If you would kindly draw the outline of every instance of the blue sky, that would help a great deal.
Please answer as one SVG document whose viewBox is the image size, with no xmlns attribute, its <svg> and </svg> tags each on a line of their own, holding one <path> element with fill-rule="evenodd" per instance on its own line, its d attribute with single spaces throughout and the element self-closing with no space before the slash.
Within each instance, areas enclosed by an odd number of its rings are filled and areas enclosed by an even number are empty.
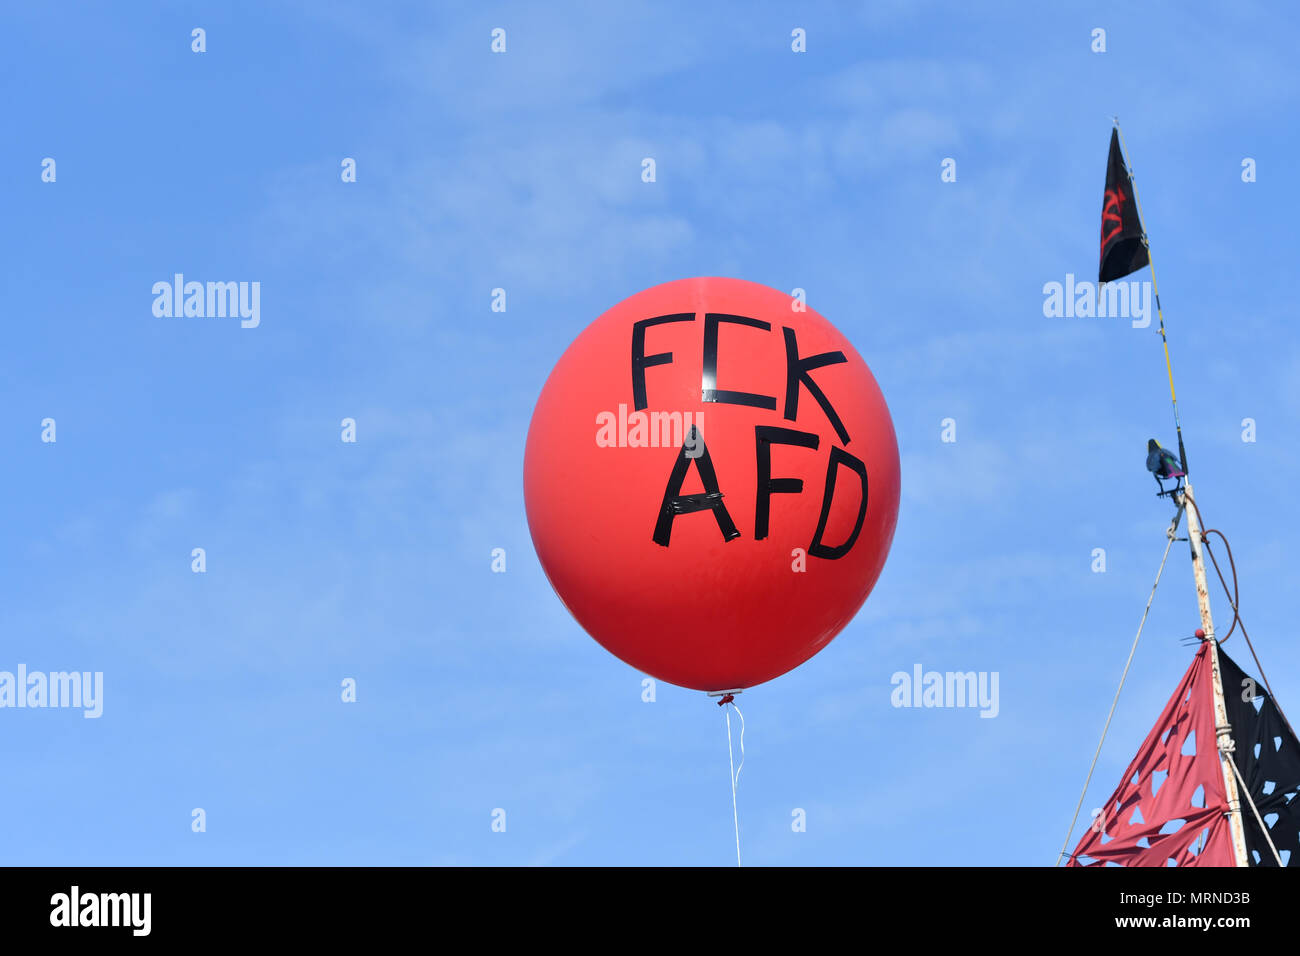
<svg viewBox="0 0 1300 956">
<path fill-rule="evenodd" d="M 534 401 L 553 363 L 587 323 L 634 291 L 688 275 L 729 275 L 806 293 L 869 362 L 893 413 L 902 459 L 903 500 L 892 555 L 865 609 L 827 649 L 792 673 L 744 694 L 747 757 L 738 795 L 748 864 L 1050 865 L 1055 859 L 1164 545 L 1168 514 L 1143 466 L 1146 438 L 1174 441 L 1159 334 L 1118 319 L 1045 319 L 1043 283 L 1094 276 L 1109 116 L 1121 116 L 1154 249 L 1198 502 L 1234 544 L 1244 617 L 1283 705 L 1300 711 L 1300 662 L 1289 607 L 1300 362 L 1289 281 L 1296 258 L 1296 15 L 1288 6 L 1140 4 L 599 4 L 298 4 L 6 7 L 0 49 L 9 113 L 2 151 L 7 346 L 0 355 L 0 439 L 6 452 L 0 551 L 0 669 L 103 671 L 104 716 L 92 721 L 71 710 L 0 710 L 5 864 L 730 864 L 734 851 L 723 716 L 703 695 L 660 684 L 654 704 L 641 701 L 641 676 L 584 635 L 554 596 L 532 552 L 521 499 L 522 447 Z M 1187 665 L 1196 609 L 1185 545 L 1175 547 L 1085 809 L 1101 805 Z M 261 282 L 261 321 L 155 318 L 151 285 L 174 275 Z M 1000 713 L 892 708 L 890 676 L 914 667 L 999 673 Z M 489 53 L 492 28 L 507 30 L 507 54 Z M 357 183 L 340 182 L 342 158 L 357 159 Z M 489 311 L 494 287 L 508 290 L 508 312 Z M 192 548 L 206 548 L 207 573 L 190 572 Z M 658 182 L 641 182 L 642 157 L 656 158 Z M 207 30 L 207 53 L 190 52 L 192 28 Z M 1090 51 L 1092 28 L 1107 29 L 1107 53 Z M 340 442 L 342 418 L 356 419 L 358 442 Z M 491 549 L 506 549 L 507 573 L 491 573 Z M 1257 160 L 1258 182 L 1241 182 L 1242 158 Z M 807 30 L 807 53 L 790 52 L 793 28 Z M 939 181 L 944 157 L 957 160 L 957 182 Z M 345 677 L 357 680 L 358 702 L 339 701 Z M 940 442 L 942 419 L 956 419 L 957 442 Z M 42 419 L 56 419 L 57 443 L 41 442 Z M 507 810 L 506 833 L 491 832 L 493 809 Z M 43 158 L 56 159 L 57 181 L 41 182 Z M 1238 636 L 1226 650 L 1254 670 Z"/>
</svg>

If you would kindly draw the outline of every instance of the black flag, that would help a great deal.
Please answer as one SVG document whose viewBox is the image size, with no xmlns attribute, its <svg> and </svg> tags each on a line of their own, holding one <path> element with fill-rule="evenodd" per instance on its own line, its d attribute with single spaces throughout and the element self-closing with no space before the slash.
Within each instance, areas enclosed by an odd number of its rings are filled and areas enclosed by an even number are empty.
<svg viewBox="0 0 1300 956">
<path fill-rule="evenodd" d="M 1242 807 L 1242 818 L 1249 866 L 1272 867 L 1278 864 L 1268 840 L 1281 851 L 1291 849 L 1289 857 L 1282 853 L 1283 866 L 1300 867 L 1300 852 L 1295 849 L 1300 842 L 1300 776 L 1300 743 L 1266 688 L 1247 675 L 1220 648 L 1219 657 L 1227 717 L 1237 744 L 1233 757 L 1256 809 Z M 1268 838 L 1255 818 L 1255 809 L 1263 819 Z M 1257 709 L 1253 703 L 1261 698 L 1261 706 Z"/>
<path fill-rule="evenodd" d="M 1116 128 L 1112 130 L 1109 152 L 1101 228 L 1099 283 L 1121 278 L 1147 265 L 1149 260 L 1131 181 L 1124 163 Z"/>
</svg>

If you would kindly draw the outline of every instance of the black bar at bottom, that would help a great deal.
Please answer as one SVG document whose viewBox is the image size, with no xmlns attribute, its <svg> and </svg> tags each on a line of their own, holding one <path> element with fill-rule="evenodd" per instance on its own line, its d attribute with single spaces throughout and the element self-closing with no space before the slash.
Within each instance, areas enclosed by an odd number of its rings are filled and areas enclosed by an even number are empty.
<svg viewBox="0 0 1300 956">
<path fill-rule="evenodd" d="M 985 942 L 1031 932 L 1046 945 L 1058 945 L 1062 936 L 1038 936 L 1045 928 L 1082 941 L 1098 934 L 1197 932 L 1223 941 L 1244 932 L 1290 933 L 1294 917 L 1295 886 L 1276 870 L 1258 869 L 760 869 L 720 869 L 184 868 L 0 868 L 0 922 L 7 942 L 34 936 L 93 944 L 111 937 L 189 941 L 398 942 L 412 938 L 496 948 L 507 938 L 546 947 L 588 939 L 605 946 L 633 939 L 738 945 L 746 939 L 770 942 L 775 920 L 795 934 L 852 933 L 851 939 L 870 940 L 877 932 L 908 933 L 927 948 L 937 941 Z"/>
</svg>

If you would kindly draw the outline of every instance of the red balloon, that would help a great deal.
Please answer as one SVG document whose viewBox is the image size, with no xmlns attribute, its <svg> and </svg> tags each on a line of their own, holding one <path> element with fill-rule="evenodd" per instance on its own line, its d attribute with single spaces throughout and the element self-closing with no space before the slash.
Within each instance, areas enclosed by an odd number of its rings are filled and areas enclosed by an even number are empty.
<svg viewBox="0 0 1300 956">
<path fill-rule="evenodd" d="M 542 566 L 557 594 L 582 627 L 609 651 L 644 673 L 681 686 L 710 691 L 752 687 L 796 667 L 826 646 L 860 609 L 883 568 L 896 526 L 900 484 L 898 448 L 887 405 L 865 361 L 827 320 L 787 294 L 756 283 L 726 278 L 692 278 L 656 285 L 615 305 L 584 330 L 558 361 L 537 401 L 525 450 L 524 491 L 530 531 Z"/>
</svg>

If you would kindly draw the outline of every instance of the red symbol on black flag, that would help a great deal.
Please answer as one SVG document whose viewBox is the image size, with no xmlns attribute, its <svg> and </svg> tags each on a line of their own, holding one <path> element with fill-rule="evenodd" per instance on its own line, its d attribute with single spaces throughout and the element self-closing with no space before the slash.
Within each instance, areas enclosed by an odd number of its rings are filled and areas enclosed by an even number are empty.
<svg viewBox="0 0 1300 956">
<path fill-rule="evenodd" d="M 1128 199 L 1122 187 L 1114 189 L 1106 189 L 1102 217 L 1102 235 L 1101 242 L 1103 260 L 1105 247 L 1112 239 L 1123 232 L 1123 224 L 1122 205 Z"/>
<path fill-rule="evenodd" d="M 1121 278 L 1147 265 L 1149 260 L 1131 183 L 1120 149 L 1117 130 L 1113 129 L 1110 144 L 1102 215 L 1100 255 L 1099 283 Z"/>
</svg>

